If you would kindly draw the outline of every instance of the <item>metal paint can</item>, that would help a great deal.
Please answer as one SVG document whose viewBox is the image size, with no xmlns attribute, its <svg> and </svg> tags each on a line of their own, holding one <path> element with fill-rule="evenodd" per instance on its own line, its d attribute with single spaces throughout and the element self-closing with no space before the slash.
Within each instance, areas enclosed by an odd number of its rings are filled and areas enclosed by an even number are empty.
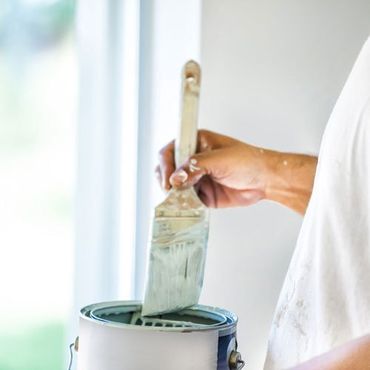
<svg viewBox="0 0 370 370">
<path fill-rule="evenodd" d="M 147 317 L 141 315 L 141 301 L 114 301 L 89 305 L 83 308 L 80 312 L 79 336 L 75 343 L 75 349 L 78 353 L 77 359 L 78 365 L 77 370 L 141 370 L 145 369 L 156 370 L 225 370 L 240 369 L 245 365 L 237 349 L 236 331 L 237 325 L 237 316 L 231 312 L 221 308 L 197 305 L 179 312 Z"/>
</svg>

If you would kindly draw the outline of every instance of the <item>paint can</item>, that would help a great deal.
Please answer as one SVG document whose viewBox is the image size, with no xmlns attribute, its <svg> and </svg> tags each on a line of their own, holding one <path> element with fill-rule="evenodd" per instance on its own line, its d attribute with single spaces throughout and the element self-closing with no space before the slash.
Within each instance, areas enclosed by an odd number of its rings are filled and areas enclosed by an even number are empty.
<svg viewBox="0 0 370 370">
<path fill-rule="evenodd" d="M 237 349 L 236 331 L 237 327 L 237 316 L 231 312 L 220 308 L 199 305 L 174 313 L 145 317 L 141 315 L 141 301 L 116 301 L 94 304 L 84 307 L 80 313 L 79 336 L 74 344 L 77 355 L 77 370 L 141 370 L 145 369 L 156 370 L 225 370 L 240 369 L 245 365 Z"/>
</svg>

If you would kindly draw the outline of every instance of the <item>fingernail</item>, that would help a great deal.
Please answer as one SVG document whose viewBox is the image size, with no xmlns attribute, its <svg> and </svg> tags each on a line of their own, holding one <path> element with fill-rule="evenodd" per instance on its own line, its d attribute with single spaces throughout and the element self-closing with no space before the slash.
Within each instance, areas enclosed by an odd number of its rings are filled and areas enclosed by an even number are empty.
<svg viewBox="0 0 370 370">
<path fill-rule="evenodd" d="M 170 181 L 172 185 L 177 185 L 184 184 L 188 178 L 188 174 L 184 170 L 180 170 L 176 172 L 170 177 Z"/>
</svg>

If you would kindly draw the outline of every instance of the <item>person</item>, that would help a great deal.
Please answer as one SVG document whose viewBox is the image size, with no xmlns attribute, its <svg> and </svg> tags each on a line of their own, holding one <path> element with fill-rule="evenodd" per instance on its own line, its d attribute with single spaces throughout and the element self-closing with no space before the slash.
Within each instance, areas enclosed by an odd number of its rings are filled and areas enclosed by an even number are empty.
<svg viewBox="0 0 370 370">
<path fill-rule="evenodd" d="M 298 240 L 280 296 L 272 324 L 264 370 L 286 369 L 299 370 L 370 370 L 370 101 L 370 39 L 364 45 L 331 115 L 324 134 L 318 158 L 308 155 L 279 152 L 253 146 L 235 139 L 205 130 L 198 131 L 198 151 L 176 170 L 174 164 L 174 142 L 170 143 L 160 151 L 160 160 L 157 173 L 162 185 L 166 190 L 194 186 L 205 205 L 215 208 L 246 206 L 262 200 L 271 200 L 288 207 L 304 216 Z"/>
</svg>

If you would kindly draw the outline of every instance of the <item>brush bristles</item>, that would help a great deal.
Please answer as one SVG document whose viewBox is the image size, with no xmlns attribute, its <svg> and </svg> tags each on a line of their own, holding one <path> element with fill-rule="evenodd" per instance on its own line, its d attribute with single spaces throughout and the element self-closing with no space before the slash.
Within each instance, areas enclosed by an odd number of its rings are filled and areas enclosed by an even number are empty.
<svg viewBox="0 0 370 370">
<path fill-rule="evenodd" d="M 208 235 L 208 228 L 204 228 L 203 222 L 199 222 L 194 225 L 184 230 L 172 237 L 171 241 L 164 243 L 152 242 L 150 252 L 149 268 L 145 296 L 142 313 L 144 315 L 152 315 L 162 313 L 177 311 L 198 303 L 203 281 L 205 260 Z"/>
</svg>

